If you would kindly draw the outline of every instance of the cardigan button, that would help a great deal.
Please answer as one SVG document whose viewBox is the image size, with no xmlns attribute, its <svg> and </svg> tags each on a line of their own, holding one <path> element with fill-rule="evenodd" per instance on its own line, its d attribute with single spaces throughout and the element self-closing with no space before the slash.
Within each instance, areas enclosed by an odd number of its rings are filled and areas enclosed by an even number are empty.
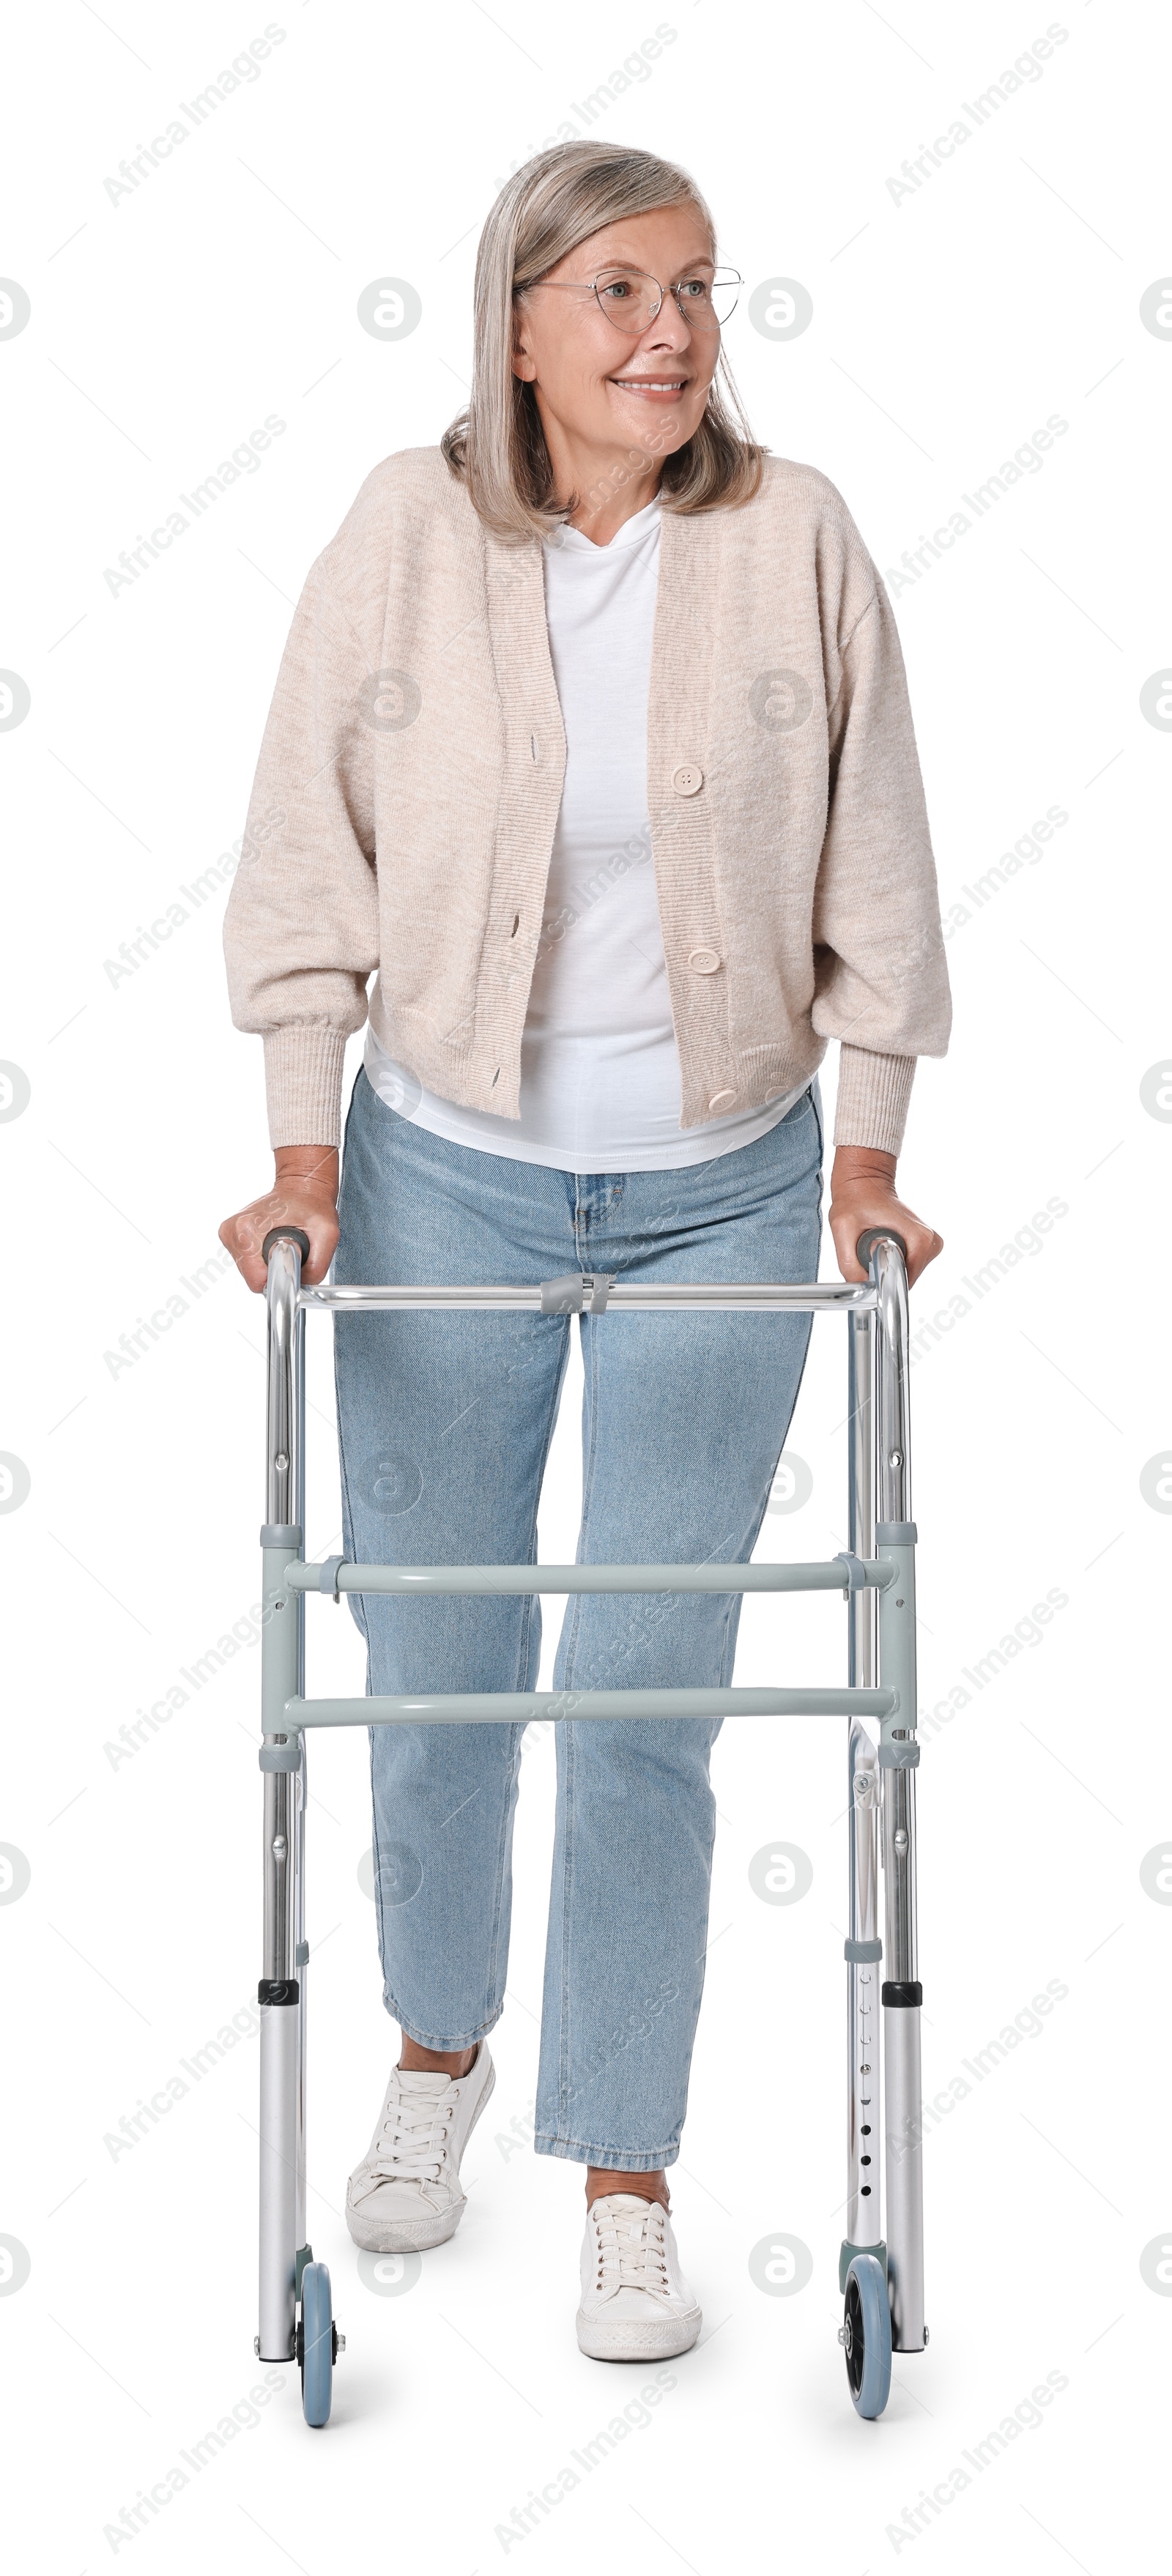
<svg viewBox="0 0 1172 2576">
<path fill-rule="evenodd" d="M 672 782 L 675 791 L 682 796 L 691 797 L 699 791 L 703 784 L 703 771 L 697 764 L 683 764 L 674 771 Z"/>
<path fill-rule="evenodd" d="M 701 947 L 690 953 L 687 963 L 697 974 L 708 975 L 719 970 L 721 959 L 713 949 Z"/>
<path fill-rule="evenodd" d="M 711 1112 L 717 1112 L 730 1107 L 735 1103 L 736 1095 L 734 1091 L 725 1089 L 720 1091 L 711 1098 L 708 1105 Z"/>
</svg>

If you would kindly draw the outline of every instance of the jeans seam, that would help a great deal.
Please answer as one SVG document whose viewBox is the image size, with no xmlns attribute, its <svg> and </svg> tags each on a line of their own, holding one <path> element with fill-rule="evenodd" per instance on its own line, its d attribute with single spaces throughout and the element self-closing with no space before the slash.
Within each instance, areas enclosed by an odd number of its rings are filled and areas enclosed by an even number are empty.
<svg viewBox="0 0 1172 2576">
<path fill-rule="evenodd" d="M 575 1727 L 572 1719 L 565 1721 L 565 1750 L 563 1800 L 563 1839 L 560 2033 L 558 2064 L 559 2119 L 564 2116 L 570 2096 L 570 1997 L 572 1981 L 571 1942 L 574 1830 Z M 586 1562 L 583 1552 L 586 1545 L 597 1450 L 598 1427 L 597 1336 L 591 1333 L 587 1344 L 590 1375 L 589 1436 L 583 1463 L 583 1489 L 577 1562 Z M 572 1669 L 584 1596 L 574 1595 L 562 1666 L 562 1688 L 572 1688 Z M 587 1338 L 583 1327 L 579 1328 L 584 1344 Z"/>
<path fill-rule="evenodd" d="M 510 1762 L 506 1773 L 494 1881 L 493 1916 L 486 1963 L 486 1997 L 490 2011 L 499 1985 L 500 2001 L 495 2008 L 497 2015 L 503 2006 L 508 1960 L 501 1974 L 499 1957 L 506 1871 L 511 1849 L 511 1821 L 514 1811 L 524 1725 L 513 1726 Z M 534 1489 L 535 1494 L 529 1538 L 530 1562 L 535 1560 L 540 1491 L 555 1428 L 569 1345 L 569 1321 L 557 1328 L 562 1336 L 562 1361 L 552 1385 L 548 1402 L 546 1432 Z M 521 1691 L 527 1687 L 530 1641 L 536 1596 L 530 1595 L 525 1600 L 519 1637 L 516 1686 Z"/>
<path fill-rule="evenodd" d="M 580 1329 L 584 1360 L 589 1368 L 588 1438 L 583 1458 L 583 1481 L 580 1526 L 576 1560 L 579 1564 L 587 1562 L 588 1529 L 595 1477 L 599 1429 L 598 1336 L 593 1330 L 587 1338 L 584 1318 Z M 571 1689 L 573 1685 L 573 1659 L 576 1650 L 585 1595 L 572 1596 L 562 1664 L 561 1687 Z"/>
<path fill-rule="evenodd" d="M 571 2095 L 570 2064 L 571 1939 L 574 1832 L 575 1731 L 573 1721 L 567 1720 L 564 1727 L 563 1753 L 562 1806 L 563 1863 L 562 1867 L 558 2077 L 558 2114 L 560 2123 Z"/>
<path fill-rule="evenodd" d="M 511 1851 L 510 1825 L 515 1803 L 514 1795 L 519 1771 L 522 1727 L 514 1725 L 510 1728 L 511 1742 L 508 1762 L 503 1775 L 503 1791 L 494 1874 L 493 1909 L 490 1937 L 487 1945 L 485 1989 L 487 2010 L 496 2018 L 503 2008 L 505 1984 L 502 1978 L 499 1988 L 499 1998 L 494 2007 L 493 1998 L 497 1994 L 498 1966 L 506 1870 Z"/>
</svg>

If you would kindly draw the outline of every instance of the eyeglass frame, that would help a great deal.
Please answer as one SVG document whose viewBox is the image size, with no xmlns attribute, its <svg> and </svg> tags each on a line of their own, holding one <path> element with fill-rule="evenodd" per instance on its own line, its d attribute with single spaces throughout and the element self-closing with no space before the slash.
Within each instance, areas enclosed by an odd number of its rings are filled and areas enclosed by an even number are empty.
<svg viewBox="0 0 1172 2576">
<path fill-rule="evenodd" d="M 689 318 L 679 300 L 679 289 L 687 280 L 683 277 L 666 287 L 650 273 L 616 262 L 602 271 L 591 281 L 556 280 L 544 277 L 530 281 L 528 286 L 513 291 L 523 296 L 535 287 L 549 287 L 593 295 L 599 310 L 609 325 L 628 337 L 638 337 L 658 319 L 665 296 L 670 293 L 676 301 L 678 312 L 689 328 L 707 329 L 707 325 Z M 659 300 L 648 321 L 636 331 L 628 329 L 605 309 L 599 296 L 599 284 L 607 275 L 616 273 L 642 277 L 657 287 Z M 740 273 L 713 266 L 711 285 L 714 289 L 718 277 L 727 285 L 739 285 L 745 283 Z M 729 314 L 712 326 L 719 332 L 735 310 L 739 299 L 735 299 Z"/>
</svg>

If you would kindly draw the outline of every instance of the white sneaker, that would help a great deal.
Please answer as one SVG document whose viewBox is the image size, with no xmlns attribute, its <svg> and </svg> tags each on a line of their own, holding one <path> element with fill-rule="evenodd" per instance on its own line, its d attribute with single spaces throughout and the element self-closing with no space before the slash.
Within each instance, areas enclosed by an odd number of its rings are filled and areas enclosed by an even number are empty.
<svg viewBox="0 0 1172 2576">
<path fill-rule="evenodd" d="M 352 2239 L 363 2249 L 381 2252 L 424 2250 L 448 2240 L 455 2232 L 466 2204 L 459 2180 L 460 2161 L 469 2136 L 494 2089 L 495 2075 L 486 2042 L 482 2040 L 470 2072 L 459 2080 L 438 2073 L 392 2070 L 379 2121 L 366 2158 L 349 2176 L 345 2217 Z"/>
<path fill-rule="evenodd" d="M 662 2205 L 626 2191 L 598 2196 L 588 2210 L 581 2265 L 582 2299 L 576 2319 L 578 2347 L 588 2356 L 604 2360 L 636 2360 L 672 2357 L 694 2346 L 702 2326 L 702 2311 L 681 2271 L 671 2220 Z"/>
</svg>

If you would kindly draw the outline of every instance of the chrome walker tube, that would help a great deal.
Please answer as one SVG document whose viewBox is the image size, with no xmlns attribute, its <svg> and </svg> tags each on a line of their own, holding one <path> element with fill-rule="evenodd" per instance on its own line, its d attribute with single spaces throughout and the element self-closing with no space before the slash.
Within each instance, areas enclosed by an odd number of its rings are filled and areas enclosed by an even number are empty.
<svg viewBox="0 0 1172 2576">
<path fill-rule="evenodd" d="M 299 1306 L 338 1312 L 427 1310 L 534 1311 L 546 1313 L 675 1311 L 680 1309 L 749 1312 L 850 1312 L 874 1307 L 874 1286 L 828 1281 L 812 1283 L 629 1283 L 591 1274 L 579 1274 L 571 1286 L 561 1281 L 528 1286 L 438 1285 L 322 1285 L 299 1290 Z M 551 1288 L 562 1292 L 555 1301 L 549 1298 Z"/>
<path fill-rule="evenodd" d="M 880 2040 L 881 1943 L 878 1937 L 878 1842 L 879 1778 L 875 1745 L 859 1719 L 848 1725 L 849 1936 L 846 1945 L 848 1997 L 848 2080 L 846 2237 L 840 2264 L 840 2287 L 844 2287 L 849 2256 L 857 2250 L 882 2250 Z"/>
<path fill-rule="evenodd" d="M 263 1752 L 263 1972 L 258 1991 L 260 2018 L 260 2216 L 259 2355 L 266 2360 L 287 2360 L 293 2355 L 298 2251 L 305 2245 L 305 2048 L 304 1829 L 306 1762 L 303 1734 L 292 1737 L 282 1722 L 285 1703 L 304 1688 L 304 1596 L 291 1590 L 285 1578 L 290 1556 L 303 1554 L 304 1466 L 304 1318 L 300 1306 L 300 1252 L 296 1243 L 282 1238 L 270 1248 L 267 1288 L 266 1524 L 262 1534 L 263 1562 L 262 1679 Z"/>
<path fill-rule="evenodd" d="M 840 2288 L 844 2288 L 850 2254 L 871 2247 L 883 2255 L 880 2138 L 881 2029 L 879 2008 L 882 1946 L 878 1931 L 880 1777 L 875 1744 L 859 1717 L 847 1727 L 848 1862 L 847 2015 L 847 2187 L 845 2240 L 840 2258 Z M 872 1312 L 853 1312 L 848 1323 L 848 1547 L 859 1559 L 870 1559 L 875 1545 L 875 1318 Z M 848 1608 L 848 1681 L 853 1688 L 873 1688 L 877 1672 L 877 1593 L 862 1586 L 850 1593 Z"/>
<path fill-rule="evenodd" d="M 456 1701 L 310 1701 L 305 1698 L 304 1603 L 306 1590 L 668 1590 L 673 1568 L 383 1569 L 304 1565 L 304 1312 L 310 1307 L 339 1311 L 520 1309 L 545 1313 L 692 1310 L 846 1312 L 849 1331 L 848 1553 L 827 1566 L 674 1568 L 680 1589 L 828 1589 L 847 1578 L 848 1691 L 731 1691 L 715 1694 L 730 1712 L 847 1710 L 849 1852 L 847 2232 L 840 2277 L 853 2251 L 874 2250 L 886 2264 L 894 2350 L 924 2348 L 919 1986 L 916 1979 L 915 1716 L 915 1531 L 910 1519 L 907 1276 L 898 1239 L 872 1237 L 868 1283 L 637 1285 L 585 1275 L 536 1287 L 301 1287 L 299 1243 L 287 1235 L 268 1239 L 267 1466 L 262 1653 L 264 1933 L 261 1989 L 260 2326 L 256 2349 L 266 2361 L 291 2359 L 306 2240 L 304 1831 L 306 1726 L 430 1720 L 501 1722 L 488 1694 Z M 638 1716 L 644 1693 L 559 1695 L 550 1715 Z M 697 1693 L 675 1691 L 654 1714 L 682 1715 Z M 884 1874 L 884 1941 L 878 1934 L 879 1860 Z M 886 2167 L 887 2235 L 881 2233 L 883 2163 Z M 881 1997 L 884 2118 L 879 2122 Z M 863 1718 L 881 1723 L 878 1750 Z"/>
<path fill-rule="evenodd" d="M 897 1240 L 878 1235 L 870 1243 L 871 1310 L 850 1316 L 848 1478 L 849 1547 L 854 1555 L 890 1565 L 891 1579 L 881 1587 L 851 1590 L 848 1675 L 853 1686 L 894 1688 L 897 1706 L 883 1718 L 878 1752 L 858 1717 L 848 1727 L 849 1833 L 847 2231 L 840 2255 L 840 2287 L 854 2252 L 873 2248 L 885 2263 L 894 2351 L 922 2351 L 927 2339 L 924 2323 L 920 1991 L 917 1975 L 915 1770 L 916 1763 L 915 1527 L 910 1518 L 909 1320 L 905 1261 Z M 884 1938 L 878 1934 L 877 1860 L 881 1860 L 884 1880 Z M 885 2167 L 886 2242 L 880 2233 L 880 2163 Z"/>
<path fill-rule="evenodd" d="M 904 1260 L 894 1244 L 880 1239 L 871 1250 L 871 1277 L 876 1293 L 876 1553 L 892 1562 L 897 1577 L 877 1599 L 880 1676 L 900 1694 L 899 1720 L 884 1720 L 880 1757 L 882 1772 L 882 1857 L 885 1885 L 885 1972 L 882 1986 L 888 2278 L 894 2351 L 917 2351 L 925 2347 L 922 2171 L 921 1988 L 918 1981 L 915 1769 L 920 1753 L 916 1742 L 915 1525 L 911 1518 L 908 1290 Z"/>
</svg>

